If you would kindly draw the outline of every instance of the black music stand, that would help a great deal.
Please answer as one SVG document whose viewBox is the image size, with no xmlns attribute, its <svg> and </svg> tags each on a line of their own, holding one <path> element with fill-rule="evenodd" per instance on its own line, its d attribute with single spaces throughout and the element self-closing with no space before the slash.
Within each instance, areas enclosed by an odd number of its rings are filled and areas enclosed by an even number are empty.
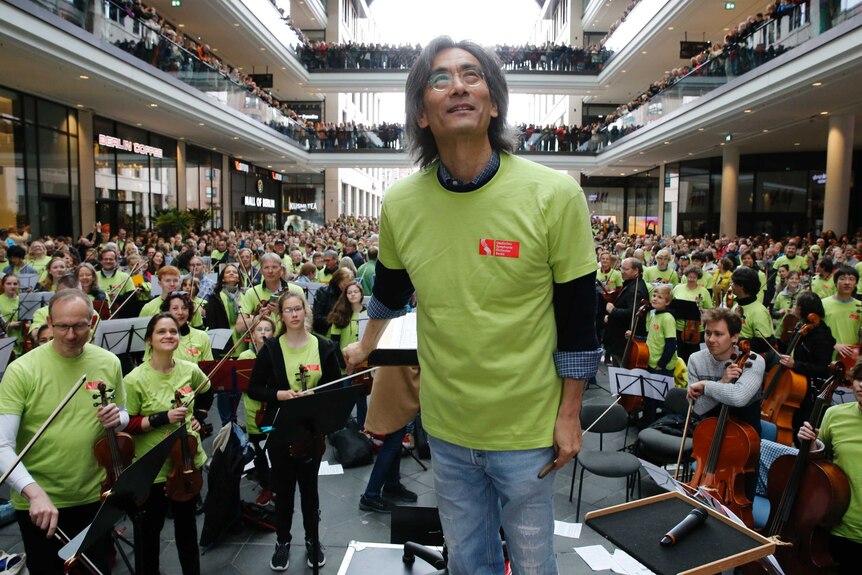
<svg viewBox="0 0 862 575">
<path fill-rule="evenodd" d="M 144 338 L 147 326 L 152 317 L 139 317 L 124 319 L 104 320 L 100 322 L 96 329 L 93 343 L 98 346 L 117 355 L 127 354 L 145 351 L 145 343 Z"/>
<path fill-rule="evenodd" d="M 135 461 L 121 473 L 116 483 L 107 495 L 91 524 L 69 541 L 58 553 L 61 559 L 66 561 L 83 553 L 107 532 L 113 530 L 114 526 L 125 514 L 132 518 L 134 533 L 135 561 L 134 573 L 143 575 L 142 562 L 143 554 L 142 531 L 139 506 L 145 501 L 154 482 L 165 461 L 169 457 L 171 449 L 180 436 L 180 427 Z M 124 561 L 128 562 L 123 554 Z"/>
<path fill-rule="evenodd" d="M 34 313 L 39 309 L 46 306 L 55 293 L 51 292 L 32 292 L 30 293 L 24 293 L 19 296 L 19 300 L 18 317 L 20 321 L 33 321 Z"/>
<path fill-rule="evenodd" d="M 15 337 L 5 337 L 0 339 L 0 380 L 1 380 L 10 361 L 14 345 L 17 340 Z"/>
<path fill-rule="evenodd" d="M 280 402 L 272 424 L 270 434 L 277 439 L 277 443 L 283 445 L 296 441 L 311 439 L 311 446 L 317 445 L 320 437 L 343 428 L 355 404 L 357 396 L 362 392 L 359 386 L 350 386 L 321 392 L 287 401 Z M 311 540 L 316 549 L 319 544 L 319 521 L 316 521 Z M 312 569 L 315 575 L 319 574 L 319 568 L 315 559 Z"/>
</svg>

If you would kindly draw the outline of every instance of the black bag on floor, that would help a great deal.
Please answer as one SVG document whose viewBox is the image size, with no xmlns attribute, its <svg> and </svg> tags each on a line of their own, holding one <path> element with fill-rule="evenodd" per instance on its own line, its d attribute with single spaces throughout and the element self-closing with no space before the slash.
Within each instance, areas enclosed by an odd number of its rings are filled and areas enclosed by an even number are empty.
<svg viewBox="0 0 862 575">
<path fill-rule="evenodd" d="M 373 448 L 371 440 L 365 435 L 357 431 L 346 428 L 335 432 L 329 435 L 329 441 L 336 453 L 336 458 L 343 468 L 350 468 L 364 465 L 371 464 L 373 460 Z"/>
</svg>

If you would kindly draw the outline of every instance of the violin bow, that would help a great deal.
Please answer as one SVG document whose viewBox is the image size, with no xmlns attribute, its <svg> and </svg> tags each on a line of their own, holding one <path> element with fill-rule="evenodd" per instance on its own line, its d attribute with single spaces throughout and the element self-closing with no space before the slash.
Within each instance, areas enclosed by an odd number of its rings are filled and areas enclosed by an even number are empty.
<svg viewBox="0 0 862 575">
<path fill-rule="evenodd" d="M 120 296 L 122 291 L 126 285 L 133 275 L 139 272 L 144 268 L 142 263 L 137 266 L 131 270 L 128 276 L 120 286 L 116 289 L 116 296 L 112 302 L 111 293 L 115 291 L 115 290 L 111 290 L 106 294 L 106 298 L 109 302 L 109 307 L 113 305 Z M 137 291 L 138 287 L 134 289 Z"/>
<path fill-rule="evenodd" d="M 684 451 L 685 440 L 689 429 L 693 409 L 694 401 L 690 398 L 688 401 L 688 408 L 684 426 L 683 433 L 678 454 L 678 458 L 676 464 L 676 470 L 674 476 L 675 480 L 679 481 L 682 459 Z"/>
<path fill-rule="evenodd" d="M 83 374 L 76 382 L 75 384 L 57 406 L 20 452 L 15 460 L 6 472 L 0 478 L 0 485 L 4 484 L 9 476 L 20 463 L 29 451 L 53 421 L 71 400 L 86 380 L 86 374 Z"/>
</svg>

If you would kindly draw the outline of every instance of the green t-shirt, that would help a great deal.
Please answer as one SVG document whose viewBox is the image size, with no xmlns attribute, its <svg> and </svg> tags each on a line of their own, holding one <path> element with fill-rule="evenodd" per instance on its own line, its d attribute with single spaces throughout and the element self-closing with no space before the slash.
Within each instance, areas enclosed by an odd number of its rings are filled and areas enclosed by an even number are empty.
<svg viewBox="0 0 862 575">
<path fill-rule="evenodd" d="M 645 267 L 643 275 L 644 281 L 648 284 L 671 284 L 675 286 L 679 284 L 679 279 L 676 271 L 668 266 L 665 270 L 660 270 L 658 266 Z"/>
<path fill-rule="evenodd" d="M 33 318 L 30 325 L 30 333 L 33 334 L 37 333 L 40 328 L 47 322 L 49 311 L 49 307 L 46 305 L 36 310 L 33 315 Z"/>
<path fill-rule="evenodd" d="M 597 268 L 587 206 L 582 190 L 571 177 L 515 156 L 501 154 L 499 170 L 487 184 L 474 191 L 462 193 L 448 191 L 437 182 L 437 163 L 396 183 L 387 193 L 381 213 L 379 261 L 389 269 L 406 269 L 417 292 L 419 304 L 417 322 L 418 352 L 422 375 L 420 397 L 426 429 L 437 438 L 474 449 L 517 450 L 551 446 L 562 386 L 551 355 L 556 349 L 556 329 L 552 299 L 553 283 L 564 283 L 594 272 Z M 594 314 L 594 301 L 589 302 L 589 311 Z"/>
<path fill-rule="evenodd" d="M 606 274 L 599 269 L 597 272 L 596 279 L 603 284 L 606 290 L 610 291 L 622 287 L 623 281 L 620 270 L 616 269 L 612 269 Z"/>
<path fill-rule="evenodd" d="M 810 285 L 811 292 L 815 294 L 822 299 L 835 295 L 836 291 L 836 287 L 834 282 L 831 277 L 827 279 L 823 279 L 818 274 L 811 282 L 811 287 Z"/>
<path fill-rule="evenodd" d="M 835 296 L 831 296 L 822 300 L 825 313 L 825 321 L 837 343 L 853 345 L 859 343 L 860 336 L 859 331 L 862 327 L 862 302 L 852 298 L 847 302 L 843 302 Z"/>
<path fill-rule="evenodd" d="M 305 366 L 306 370 L 305 377 L 305 388 L 310 389 L 317 386 L 322 376 L 322 369 L 317 338 L 309 333 L 307 344 L 300 348 L 292 348 L 287 345 L 285 337 L 279 337 L 278 341 L 284 358 L 285 372 L 291 389 L 295 391 L 303 391 L 300 375 L 300 366 Z"/>
<path fill-rule="evenodd" d="M 173 409 L 176 391 L 181 391 L 184 403 L 207 378 L 196 364 L 176 359 L 174 367 L 169 373 L 160 373 L 152 368 L 149 361 L 145 361 L 124 378 L 127 396 L 126 406 L 130 416 L 147 416 Z M 176 429 L 178 424 L 168 424 L 134 436 L 137 457 L 147 452 Z M 187 431 L 197 439 L 199 447 L 195 456 L 195 467 L 200 468 L 207 459 L 201 444 L 200 436 L 190 428 L 194 406 L 193 400 L 189 405 L 186 419 Z M 169 458 L 162 467 L 154 483 L 164 483 L 173 466 Z M 199 391 L 206 392 L 210 386 L 208 381 Z"/>
<path fill-rule="evenodd" d="M 850 504 L 839 525 L 831 530 L 834 534 L 862 544 L 862 417 L 857 402 L 829 407 L 825 413 L 820 429 L 819 439 L 832 448 L 833 462 L 844 471 L 850 483 Z"/>
<path fill-rule="evenodd" d="M 676 323 L 672 314 L 668 312 L 658 313 L 654 310 L 651 310 L 648 317 L 648 323 L 647 344 L 649 351 L 649 357 L 648 364 L 649 368 L 674 369 L 677 357 L 676 351 L 671 357 L 666 365 L 660 366 L 657 365 L 664 351 L 666 339 L 676 339 Z"/>
<path fill-rule="evenodd" d="M 785 310 L 792 311 L 796 304 L 796 300 L 803 292 L 800 287 L 796 292 L 790 292 L 786 287 L 783 291 L 776 295 L 773 305 L 773 311 L 777 317 L 775 321 L 775 337 L 780 338 L 784 333 L 784 315 L 777 313 Z"/>
<path fill-rule="evenodd" d="M 248 434 L 262 434 L 256 422 L 257 415 L 262 406 L 262 402 L 250 398 L 247 393 L 243 393 L 242 398 L 246 422 L 246 430 Z M 241 360 L 250 359 L 256 359 L 257 353 L 252 349 L 248 349 L 239 354 L 237 359 Z"/>
<path fill-rule="evenodd" d="M 156 297 L 148 302 L 142 307 L 138 317 L 149 317 L 157 315 L 161 312 L 161 307 L 165 300 L 160 296 Z"/>
<path fill-rule="evenodd" d="M 339 348 L 343 350 L 348 344 L 359 341 L 359 320 L 360 312 L 354 312 L 350 321 L 344 328 L 339 328 L 332 324 L 331 325 L 327 337 L 334 340 L 334 336 L 338 336 Z"/>
<path fill-rule="evenodd" d="M 781 265 L 788 265 L 790 271 L 795 271 L 802 272 L 807 266 L 807 262 L 806 258 L 796 255 L 792 260 L 785 255 L 778 257 L 773 264 L 773 269 L 776 270 L 775 285 L 778 286 L 780 282 L 780 276 L 777 272 Z"/>
<path fill-rule="evenodd" d="M 679 284 L 673 288 L 673 300 L 692 301 L 697 302 L 699 297 L 699 307 L 702 309 L 709 309 L 713 307 L 713 303 L 711 294 L 706 288 L 699 285 L 693 290 L 690 290 L 686 284 Z M 683 331 L 685 324 L 685 320 L 676 320 L 676 327 L 677 331 Z M 699 331 L 703 331 L 702 321 L 699 327 Z"/>
<path fill-rule="evenodd" d="M 118 296 L 135 290 L 133 282 L 128 274 L 118 269 L 111 278 L 107 278 L 101 270 L 97 274 L 99 289 L 105 293 L 110 301 L 114 301 Z"/>
<path fill-rule="evenodd" d="M 187 361 L 196 364 L 202 361 L 210 361 L 214 359 L 211 348 L 210 338 L 206 332 L 190 327 L 189 334 L 180 337 L 178 346 L 173 355 L 174 359 Z M 144 361 L 147 361 L 151 356 L 150 348 L 148 345 L 144 355 Z"/>
<path fill-rule="evenodd" d="M 862 262 L 860 262 L 855 265 L 855 268 L 861 279 L 862 277 Z M 857 284 L 857 294 L 862 294 L 862 281 L 858 281 Z"/>
<path fill-rule="evenodd" d="M 46 255 L 38 259 L 28 260 L 24 261 L 40 275 L 46 271 L 47 267 L 51 260 L 51 257 Z"/>
<path fill-rule="evenodd" d="M 0 294 L 0 315 L 2 315 L 2 319 L 5 324 L 12 322 L 18 321 L 19 297 L 9 298 L 4 294 Z M 21 356 L 23 349 L 23 334 L 20 326 L 13 328 L 6 329 L 6 337 L 13 337 L 17 339 L 13 346 L 13 350 L 17 356 Z"/>
<path fill-rule="evenodd" d="M 109 399 L 120 407 L 126 401 L 119 359 L 113 354 L 89 343 L 77 358 L 66 358 L 56 352 L 53 344 L 46 344 L 31 351 L 9 365 L 0 384 L 0 414 L 19 415 L 21 419 L 16 441 L 16 453 L 23 448 L 69 391 L 75 380 L 86 374 L 87 382 L 76 394 L 23 459 L 23 464 L 36 482 L 46 491 L 55 506 L 61 509 L 95 502 L 100 499 L 100 483 L 105 478 L 93 452 L 94 443 L 104 435 L 104 430 L 97 417 L 95 404 L 100 402 L 97 384 L 100 380 L 106 383 Z M 29 503 L 13 490 L 12 501 L 16 510 L 29 509 Z"/>
<path fill-rule="evenodd" d="M 254 286 L 246 291 L 246 293 L 239 299 L 241 313 L 251 316 L 255 316 L 260 306 L 261 302 L 266 303 L 275 293 L 270 291 L 263 282 Z M 277 334 L 281 327 L 281 318 L 279 313 L 270 313 L 270 317 L 275 323 L 275 330 Z M 287 283 L 285 288 L 293 293 L 304 294 L 302 288 L 294 284 Z"/>
<path fill-rule="evenodd" d="M 742 327 L 740 333 L 740 338 L 745 339 L 752 339 L 762 337 L 768 339 L 774 335 L 774 330 L 771 316 L 765 306 L 756 300 L 751 303 L 743 306 L 739 305 L 743 312 L 743 316 Z"/>
</svg>

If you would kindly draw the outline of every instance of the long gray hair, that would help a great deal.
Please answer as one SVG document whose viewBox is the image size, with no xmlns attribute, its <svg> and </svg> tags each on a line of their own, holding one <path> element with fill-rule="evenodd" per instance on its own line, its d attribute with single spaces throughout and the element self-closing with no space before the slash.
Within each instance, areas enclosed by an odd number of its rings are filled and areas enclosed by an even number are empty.
<svg viewBox="0 0 862 575">
<path fill-rule="evenodd" d="M 405 129 L 407 150 L 423 169 L 433 162 L 439 155 L 435 139 L 429 127 L 420 128 L 418 123 L 423 111 L 425 89 L 432 70 L 433 60 L 440 51 L 451 48 L 457 48 L 467 51 L 478 60 L 489 90 L 491 101 L 497 108 L 498 116 L 491 118 L 488 134 L 492 148 L 499 152 L 514 152 L 517 146 L 517 134 L 508 124 L 506 119 L 508 110 L 509 97 L 507 85 L 500 60 L 490 51 L 471 41 L 465 40 L 456 42 L 448 36 L 440 36 L 431 41 L 421 52 L 409 73 L 405 89 L 406 124 Z"/>
</svg>

